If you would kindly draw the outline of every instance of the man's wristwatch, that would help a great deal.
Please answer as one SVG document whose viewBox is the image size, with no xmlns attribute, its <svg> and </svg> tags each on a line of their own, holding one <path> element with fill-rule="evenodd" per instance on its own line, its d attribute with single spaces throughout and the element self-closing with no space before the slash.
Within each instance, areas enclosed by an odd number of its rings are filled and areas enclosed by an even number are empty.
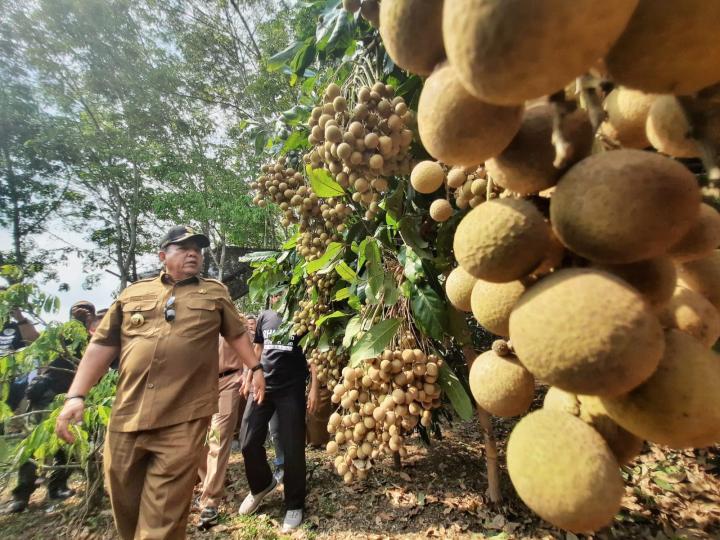
<svg viewBox="0 0 720 540">
<path fill-rule="evenodd" d="M 81 399 L 84 403 L 85 399 L 85 396 L 81 395 L 69 395 L 71 396 L 66 396 L 64 401 L 66 402 L 72 399 Z"/>
<path fill-rule="evenodd" d="M 263 364 L 259 363 L 257 365 L 249 369 L 253 372 L 253 373 L 258 370 L 262 369 L 262 365 Z"/>
</svg>

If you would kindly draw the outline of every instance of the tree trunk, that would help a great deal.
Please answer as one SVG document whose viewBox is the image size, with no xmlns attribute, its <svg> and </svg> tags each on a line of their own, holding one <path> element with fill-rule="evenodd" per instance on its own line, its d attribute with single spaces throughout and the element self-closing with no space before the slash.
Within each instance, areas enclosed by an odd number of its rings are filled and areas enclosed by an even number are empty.
<svg viewBox="0 0 720 540">
<path fill-rule="evenodd" d="M 22 239 L 23 233 L 20 222 L 20 211 L 16 186 L 17 180 L 13 169 L 10 155 L 7 146 L 3 145 L 3 153 L 6 163 L 6 171 L 7 179 L 13 206 L 13 211 L 12 215 L 13 227 L 12 231 L 14 252 L 15 258 L 15 264 L 22 269 L 24 262 L 24 255 L 22 251 Z"/>
<path fill-rule="evenodd" d="M 476 405 L 480 425 L 483 431 L 486 461 L 486 466 L 488 481 L 488 494 L 492 503 L 499 503 L 502 499 L 501 486 L 497 446 L 491 416 L 488 412 L 478 405 Z M 469 370 L 476 357 L 474 350 L 470 347 L 464 347 L 463 350 Z"/>
</svg>

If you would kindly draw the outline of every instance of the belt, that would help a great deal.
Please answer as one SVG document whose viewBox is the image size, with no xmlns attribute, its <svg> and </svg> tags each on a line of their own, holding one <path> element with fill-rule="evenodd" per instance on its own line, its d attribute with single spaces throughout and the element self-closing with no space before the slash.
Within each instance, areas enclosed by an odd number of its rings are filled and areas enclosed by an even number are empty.
<svg viewBox="0 0 720 540">
<path fill-rule="evenodd" d="M 222 372 L 219 374 L 219 378 L 222 379 L 223 378 L 239 371 L 239 369 L 231 369 Z"/>
</svg>

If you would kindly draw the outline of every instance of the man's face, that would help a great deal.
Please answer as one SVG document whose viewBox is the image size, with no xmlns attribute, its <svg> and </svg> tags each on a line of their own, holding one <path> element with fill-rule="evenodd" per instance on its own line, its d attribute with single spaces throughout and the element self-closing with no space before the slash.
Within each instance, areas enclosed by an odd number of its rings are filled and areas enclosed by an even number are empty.
<svg viewBox="0 0 720 540">
<path fill-rule="evenodd" d="M 160 260 L 164 262 L 168 273 L 175 279 L 184 279 L 198 274 L 202 268 L 203 258 L 201 249 L 195 240 L 189 240 L 176 244 L 170 244 L 165 249 L 159 253 Z"/>
<path fill-rule="evenodd" d="M 247 326 L 249 333 L 254 334 L 256 330 L 256 319 L 247 319 Z"/>
</svg>

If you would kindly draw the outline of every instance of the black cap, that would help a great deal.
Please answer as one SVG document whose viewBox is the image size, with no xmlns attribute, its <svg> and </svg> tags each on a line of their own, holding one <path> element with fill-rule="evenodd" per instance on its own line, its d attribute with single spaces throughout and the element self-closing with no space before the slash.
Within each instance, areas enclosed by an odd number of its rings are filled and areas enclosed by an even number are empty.
<svg viewBox="0 0 720 540">
<path fill-rule="evenodd" d="M 200 248 L 207 248 L 210 244 L 208 237 L 203 234 L 195 232 L 191 227 L 185 226 L 175 226 L 168 230 L 168 231 L 160 243 L 160 248 L 163 249 L 169 245 L 183 242 L 190 239 L 194 239 L 198 244 Z"/>
</svg>

